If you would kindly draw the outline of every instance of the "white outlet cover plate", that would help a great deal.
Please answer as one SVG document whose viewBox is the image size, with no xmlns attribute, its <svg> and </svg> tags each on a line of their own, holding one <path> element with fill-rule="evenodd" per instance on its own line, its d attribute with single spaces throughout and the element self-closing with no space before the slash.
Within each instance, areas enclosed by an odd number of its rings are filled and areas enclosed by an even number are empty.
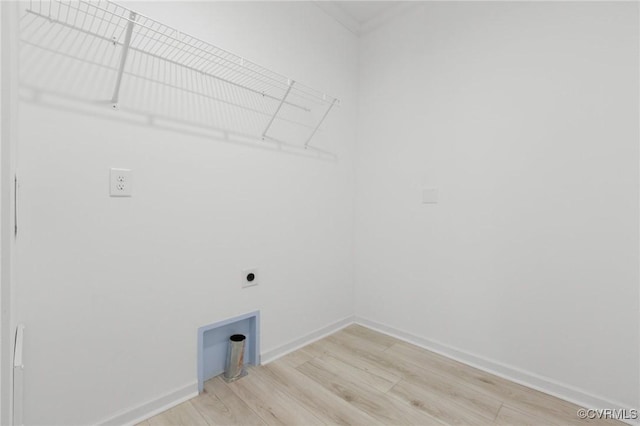
<svg viewBox="0 0 640 426">
<path fill-rule="evenodd" d="M 241 284 L 242 282 L 242 288 L 250 287 L 258 285 L 259 281 L 259 276 L 258 269 L 256 268 L 249 268 L 251 269 L 246 269 L 242 271 Z M 252 273 L 253 273 L 255 277 L 253 281 L 249 281 L 247 280 L 247 276 Z"/>
<path fill-rule="evenodd" d="M 110 197 L 132 197 L 132 171 L 128 169 L 110 168 Z"/>
<path fill-rule="evenodd" d="M 439 192 L 437 188 L 424 188 L 422 194 L 422 203 L 427 204 L 437 204 L 439 201 Z"/>
</svg>

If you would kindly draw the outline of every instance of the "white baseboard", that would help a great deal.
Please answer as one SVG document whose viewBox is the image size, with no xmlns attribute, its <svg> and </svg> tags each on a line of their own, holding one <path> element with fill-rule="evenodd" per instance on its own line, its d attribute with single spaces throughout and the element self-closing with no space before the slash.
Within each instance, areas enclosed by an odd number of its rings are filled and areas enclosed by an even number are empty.
<svg viewBox="0 0 640 426">
<path fill-rule="evenodd" d="M 364 318 L 355 316 L 355 323 L 428 350 L 511 381 L 556 397 L 586 408 L 597 409 L 608 409 L 629 410 L 633 408 L 611 400 L 595 395 L 583 390 L 554 380 L 507 364 L 492 360 L 428 339 L 404 332 L 398 329 Z M 640 424 L 636 421 L 631 420 L 626 423 L 635 425 Z"/>
<path fill-rule="evenodd" d="M 109 418 L 97 424 L 101 426 L 131 426 L 163 412 L 198 395 L 198 389 L 197 380 L 191 383 L 157 398 L 146 402 L 135 407 L 124 410 Z"/>
<path fill-rule="evenodd" d="M 194 382 L 166 394 L 158 398 L 141 404 L 135 407 L 124 410 L 105 420 L 98 422 L 98 426 L 131 426 L 172 408 L 192 398 L 198 396 L 198 385 L 196 380 Z M 335 332 L 349 325 L 354 323 L 354 317 L 350 316 L 321 328 L 316 330 L 306 335 L 273 349 L 261 354 L 261 363 L 265 364 Z"/>
<path fill-rule="evenodd" d="M 327 326 L 323 327 L 278 347 L 267 351 L 261 354 L 261 364 L 267 364 L 277 359 L 302 347 L 321 339 L 342 329 L 354 323 L 355 316 L 349 316 Z"/>
<path fill-rule="evenodd" d="M 434 341 L 408 333 L 400 330 L 365 318 L 354 316 L 349 316 L 327 326 L 323 327 L 285 344 L 262 353 L 261 358 L 261 363 L 266 364 L 300 348 L 323 338 L 355 323 L 398 339 L 415 345 L 511 381 L 540 391 L 586 408 L 628 410 L 633 407 L 626 407 L 621 404 L 546 377 L 477 355 Z M 156 415 L 198 395 L 197 388 L 197 381 L 166 394 L 160 397 L 123 411 L 99 423 L 100 426 L 115 425 L 130 426 Z M 626 421 L 632 425 L 639 425 L 640 423 L 633 421 Z"/>
</svg>

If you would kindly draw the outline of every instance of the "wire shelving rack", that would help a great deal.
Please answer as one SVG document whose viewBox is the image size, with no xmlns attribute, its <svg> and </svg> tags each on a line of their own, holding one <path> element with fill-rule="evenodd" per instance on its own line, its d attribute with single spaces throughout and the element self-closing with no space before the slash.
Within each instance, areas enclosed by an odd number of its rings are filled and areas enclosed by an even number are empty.
<svg viewBox="0 0 640 426">
<path fill-rule="evenodd" d="M 120 48 L 120 52 L 111 102 L 113 108 L 118 109 L 123 78 L 127 77 L 126 68 L 130 52 L 140 53 L 213 79 L 253 96 L 269 100 L 270 110 L 262 132 L 258 136 L 265 140 L 280 141 L 271 136 L 270 132 L 280 120 L 288 121 L 286 110 L 295 114 L 315 112 L 315 123 L 305 126 L 304 147 L 308 147 L 312 139 L 333 108 L 341 104 L 338 99 L 233 53 L 108 0 L 30 0 L 26 12 L 62 26 L 110 43 Z"/>
</svg>

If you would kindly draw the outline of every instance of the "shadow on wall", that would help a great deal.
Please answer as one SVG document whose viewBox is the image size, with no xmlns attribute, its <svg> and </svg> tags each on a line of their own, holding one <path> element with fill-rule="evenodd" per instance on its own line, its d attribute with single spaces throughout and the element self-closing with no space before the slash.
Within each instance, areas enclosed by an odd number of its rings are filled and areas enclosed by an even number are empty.
<svg viewBox="0 0 640 426">
<path fill-rule="evenodd" d="M 113 106 L 112 99 L 123 49 L 124 25 L 115 25 L 113 17 L 105 13 L 100 17 L 88 17 L 72 7 L 57 10 L 59 16 L 48 18 L 37 13 L 25 12 L 20 21 L 20 94 L 23 101 L 57 109 L 145 126 L 150 126 L 196 136 L 273 151 L 337 162 L 336 154 L 305 144 L 325 110 L 322 103 L 303 95 L 287 97 L 287 102 L 281 103 L 280 99 L 288 94 L 274 78 L 261 75 L 248 68 L 230 67 L 227 58 L 222 58 L 216 51 L 216 61 L 206 64 L 207 68 L 193 66 L 198 60 L 212 62 L 209 56 L 197 55 L 199 47 L 173 41 L 174 45 L 166 44 L 152 48 L 146 47 L 159 39 L 152 28 L 134 36 L 124 69 L 117 110 Z M 269 137 L 261 137 L 269 127 Z"/>
</svg>

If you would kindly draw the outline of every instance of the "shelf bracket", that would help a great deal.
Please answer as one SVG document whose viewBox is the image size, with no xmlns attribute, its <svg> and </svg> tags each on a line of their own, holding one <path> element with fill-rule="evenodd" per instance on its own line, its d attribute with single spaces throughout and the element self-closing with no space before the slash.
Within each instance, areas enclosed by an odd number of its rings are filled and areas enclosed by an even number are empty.
<svg viewBox="0 0 640 426">
<path fill-rule="evenodd" d="M 118 107 L 119 95 L 123 74 L 130 45 L 134 26 L 137 15 L 135 12 L 131 11 L 129 17 L 126 29 L 125 38 L 123 45 L 123 49 L 121 55 L 117 78 L 112 98 L 112 105 L 115 110 Z"/>
<path fill-rule="evenodd" d="M 334 98 L 322 117 L 308 138 L 304 145 L 305 149 L 309 147 L 309 143 L 324 121 L 335 104 L 336 103 L 336 99 Z"/>
<path fill-rule="evenodd" d="M 295 81 L 291 80 L 287 89 L 284 95 L 274 113 L 262 134 L 262 139 L 264 140 L 269 129 L 273 123 L 277 115 L 285 102 L 285 101 L 291 90 L 295 82 Z"/>
</svg>

